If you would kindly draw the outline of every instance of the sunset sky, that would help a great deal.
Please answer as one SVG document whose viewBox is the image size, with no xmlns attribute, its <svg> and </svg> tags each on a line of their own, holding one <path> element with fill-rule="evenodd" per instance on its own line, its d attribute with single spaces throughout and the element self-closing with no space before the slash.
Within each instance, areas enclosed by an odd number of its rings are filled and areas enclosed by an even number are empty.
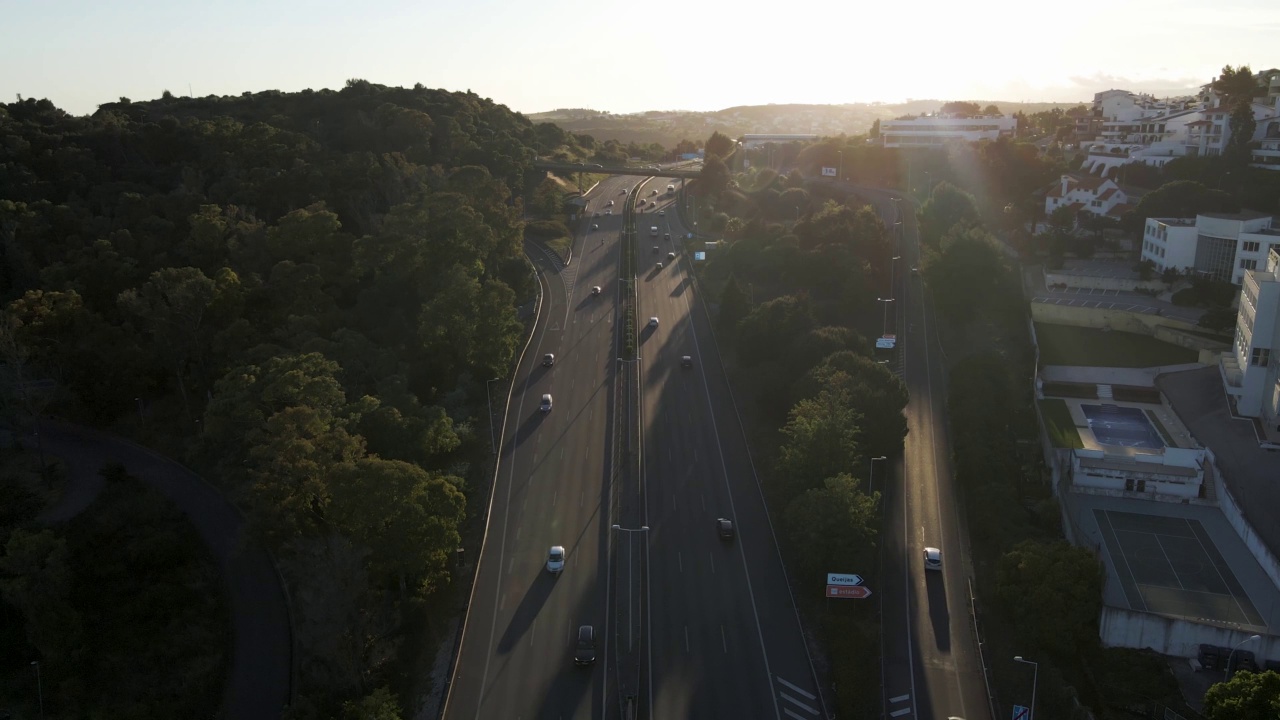
<svg viewBox="0 0 1280 720">
<path fill-rule="evenodd" d="M 774 2 L 687 0 L 676 3 L 479 0 L 423 1 L 242 0 L 113 2 L 0 0 L 0 98 L 46 97 L 70 113 L 83 114 L 120 97 L 149 100 L 168 90 L 176 95 L 238 94 L 245 91 L 341 88 L 349 77 L 376 83 L 473 91 L 524 113 L 576 106 L 616 112 L 669 109 L 710 110 L 748 104 L 886 102 L 917 99 L 1075 102 L 1109 87 L 1166 94 L 1207 83 L 1226 64 L 1266 68 L 1280 66 L 1280 2 L 1268 0 L 1119 0 L 1079 8 L 1020 0 L 988 0 L 982 3 L 918 0 L 912 3 Z"/>
</svg>

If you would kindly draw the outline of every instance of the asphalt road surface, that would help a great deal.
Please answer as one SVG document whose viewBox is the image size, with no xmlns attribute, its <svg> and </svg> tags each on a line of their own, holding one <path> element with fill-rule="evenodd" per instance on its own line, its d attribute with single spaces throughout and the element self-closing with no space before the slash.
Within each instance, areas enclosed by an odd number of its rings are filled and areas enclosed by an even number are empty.
<svg viewBox="0 0 1280 720">
<path fill-rule="evenodd" d="M 691 278 L 693 257 L 681 240 L 685 233 L 665 186 L 679 182 L 659 177 L 642 187 L 640 196 L 657 202 L 638 216 L 639 237 L 637 243 L 639 342 L 643 438 L 642 473 L 648 535 L 649 656 L 647 662 L 648 718 L 789 718 L 807 720 L 825 717 L 788 584 L 707 315 Z M 717 534 L 716 518 L 732 519 L 737 537 L 726 541 Z M 650 316 L 660 319 L 656 328 L 646 326 Z M 690 356 L 690 367 L 682 366 L 681 357 Z"/>
<path fill-rule="evenodd" d="M 937 341 L 936 321 L 921 276 L 910 270 L 921 261 L 913 206 L 888 193 L 862 190 L 875 203 L 890 229 L 900 220 L 892 310 L 889 320 L 892 333 L 896 330 L 897 348 L 888 359 L 903 379 L 911 396 L 906 411 L 909 429 L 901 461 L 888 468 L 877 462 L 874 485 L 883 492 L 887 513 L 884 546 L 884 588 L 880 588 L 883 620 L 885 716 L 902 720 L 962 717 L 968 720 L 988 719 L 990 715 L 969 607 L 970 566 L 967 533 L 962 525 L 950 459 L 950 440 L 946 424 L 945 361 Z M 923 548 L 936 547 L 942 550 L 943 566 L 940 571 L 923 569 Z"/>
<path fill-rule="evenodd" d="M 607 491 L 610 469 L 607 440 L 612 429 L 619 239 L 622 223 L 623 188 L 636 184 L 636 178 L 612 178 L 601 183 L 588 196 L 588 212 L 600 211 L 575 238 L 572 262 L 566 267 L 538 246 L 526 248 L 539 273 L 544 295 L 536 328 L 515 373 L 499 446 L 500 455 L 486 535 L 445 713 L 448 719 L 605 718 L 606 698 L 612 697 L 605 609 L 608 517 Z M 596 626 L 598 663 L 584 668 L 573 665 L 574 635 L 582 623 Z M 545 570 L 548 549 L 554 545 L 564 546 L 567 556 L 564 571 L 556 577 Z M 539 408 L 541 395 L 552 394 L 553 410 L 544 414 Z M 542 366 L 545 353 L 556 355 L 552 367 Z M 592 285 L 603 288 L 600 297 L 591 296 Z"/>
</svg>

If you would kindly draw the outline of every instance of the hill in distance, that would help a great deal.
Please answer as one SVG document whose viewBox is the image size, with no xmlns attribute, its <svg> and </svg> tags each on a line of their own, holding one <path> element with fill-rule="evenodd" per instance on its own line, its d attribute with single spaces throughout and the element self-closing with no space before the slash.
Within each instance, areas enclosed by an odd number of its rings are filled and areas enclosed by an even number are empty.
<svg viewBox="0 0 1280 720">
<path fill-rule="evenodd" d="M 618 114 L 583 108 L 568 108 L 526 115 L 533 122 L 551 122 L 568 131 L 587 134 L 599 141 L 615 140 L 621 143 L 658 143 L 669 149 L 685 138 L 699 143 L 717 131 L 732 137 L 748 134 L 776 133 L 815 134 L 823 136 L 867 134 L 875 120 L 886 120 L 908 115 L 936 112 L 946 100 L 910 100 L 904 103 L 862 103 L 831 105 L 805 104 L 779 104 L 739 106 L 708 112 L 673 110 Z M 1020 112 L 1030 114 L 1056 108 L 1068 109 L 1082 103 L 1029 103 L 994 101 L 974 101 L 983 107 L 994 103 L 1005 115 Z"/>
</svg>

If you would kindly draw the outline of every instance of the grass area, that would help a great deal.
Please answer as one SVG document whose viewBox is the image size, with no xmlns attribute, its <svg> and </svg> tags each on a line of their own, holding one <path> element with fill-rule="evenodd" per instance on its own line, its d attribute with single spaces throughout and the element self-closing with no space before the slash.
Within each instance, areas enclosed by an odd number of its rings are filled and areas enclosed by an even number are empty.
<svg viewBox="0 0 1280 720">
<path fill-rule="evenodd" d="M 1055 447 L 1076 449 L 1083 448 L 1084 446 L 1065 401 L 1061 399 L 1049 398 L 1039 401 L 1040 406 L 1048 434 Z"/>
<path fill-rule="evenodd" d="M 1197 362 L 1198 352 L 1146 336 L 1128 333 L 1070 326 L 1037 323 L 1035 327 L 1039 344 L 1042 365 L 1056 365 L 1139 368 Z"/>
<path fill-rule="evenodd" d="M 1167 447 L 1178 447 L 1172 438 L 1170 434 L 1164 426 L 1159 420 L 1153 410 L 1146 409 L 1145 414 L 1160 435 Z"/>
<path fill-rule="evenodd" d="M 546 242 L 549 248 L 559 255 L 563 259 L 567 259 L 573 242 L 573 238 L 567 236 L 547 240 Z"/>
</svg>

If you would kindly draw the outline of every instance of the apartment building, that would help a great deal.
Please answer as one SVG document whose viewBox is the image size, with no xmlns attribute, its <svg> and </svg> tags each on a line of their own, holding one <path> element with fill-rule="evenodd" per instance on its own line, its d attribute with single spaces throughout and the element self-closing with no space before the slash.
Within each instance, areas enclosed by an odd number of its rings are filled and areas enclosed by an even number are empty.
<svg viewBox="0 0 1280 720">
<path fill-rule="evenodd" d="M 960 117 L 940 114 L 911 118 L 882 121 L 880 127 L 881 141 L 884 147 L 940 147 L 957 142 L 974 142 L 982 140 L 995 140 L 1001 137 L 1013 137 L 1017 127 L 1017 118 L 980 116 L 974 117 Z"/>
<path fill-rule="evenodd" d="M 1073 210 L 1089 212 L 1095 215 L 1112 217 L 1117 219 L 1131 208 L 1128 196 L 1114 180 L 1093 176 L 1080 177 L 1069 175 L 1062 175 L 1059 182 L 1046 192 L 1045 205 L 1045 212 L 1047 216 L 1060 207 L 1068 207 Z"/>
<path fill-rule="evenodd" d="M 1268 256 L 1272 249 L 1280 245 L 1280 228 L 1273 228 L 1274 217 L 1263 213 L 1246 211 L 1239 213 L 1204 213 L 1193 218 L 1146 218 L 1143 237 L 1142 258 L 1152 262 L 1159 273 L 1171 267 L 1185 273 L 1193 273 L 1239 285 L 1247 273 L 1266 265 Z"/>
<path fill-rule="evenodd" d="M 1225 390 L 1232 401 L 1236 414 L 1259 419 L 1264 424 L 1280 433 L 1280 358 L 1273 362 L 1271 356 L 1280 346 L 1280 251 L 1273 247 L 1268 253 L 1265 268 L 1248 271 L 1243 278 L 1233 348 L 1220 356 L 1219 367 Z"/>
</svg>

